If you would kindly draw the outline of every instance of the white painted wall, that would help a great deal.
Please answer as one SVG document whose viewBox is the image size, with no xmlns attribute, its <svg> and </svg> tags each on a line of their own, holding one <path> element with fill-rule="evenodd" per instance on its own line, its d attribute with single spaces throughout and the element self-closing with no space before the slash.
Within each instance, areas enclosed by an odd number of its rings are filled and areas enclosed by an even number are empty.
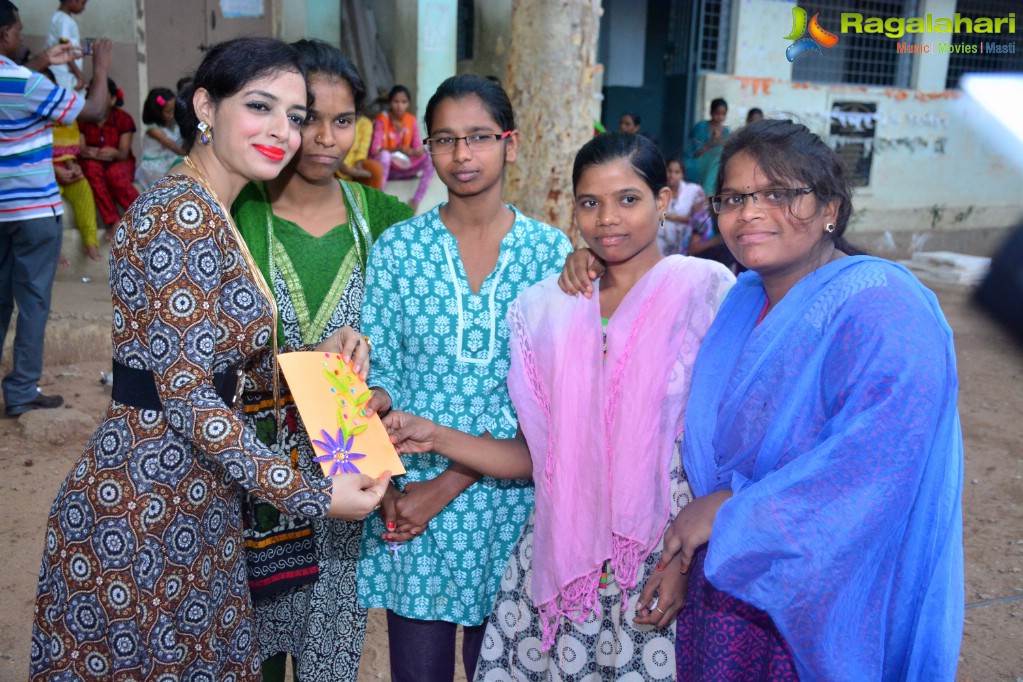
<svg viewBox="0 0 1023 682">
<path fill-rule="evenodd" d="M 791 31 L 791 10 L 795 3 L 788 0 L 747 0 L 733 3 L 735 10 L 733 15 L 731 48 L 732 52 L 730 63 L 734 65 L 733 73 L 754 77 L 790 79 L 791 75 L 791 65 L 785 57 L 784 48 L 790 43 L 782 38 Z M 707 107 L 703 107 L 698 114 L 706 118 Z"/>
<path fill-rule="evenodd" d="M 82 37 L 108 37 L 116 43 L 136 43 L 136 14 L 134 0 L 102 0 L 88 3 L 84 12 L 75 16 Z M 38 34 L 45 37 L 53 14 L 59 9 L 59 0 L 21 0 L 16 1 L 26 34 Z"/>
</svg>

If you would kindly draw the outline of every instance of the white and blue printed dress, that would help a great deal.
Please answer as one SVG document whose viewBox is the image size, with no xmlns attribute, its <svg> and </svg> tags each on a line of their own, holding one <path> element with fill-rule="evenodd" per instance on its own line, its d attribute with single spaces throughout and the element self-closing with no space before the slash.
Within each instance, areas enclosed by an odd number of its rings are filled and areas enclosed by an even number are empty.
<svg viewBox="0 0 1023 682">
<path fill-rule="evenodd" d="M 377 240 L 370 253 L 361 328 L 373 341 L 373 354 L 369 384 L 387 390 L 395 407 L 473 435 L 488 432 L 497 439 L 515 436 L 518 422 L 505 384 L 510 363 L 507 308 L 522 290 L 561 270 L 572 245 L 561 231 L 515 212 L 514 224 L 501 243 L 497 264 L 476 294 L 471 291 L 455 239 L 442 222 L 438 208 L 392 227 Z M 379 515 L 372 515 L 365 524 L 358 578 L 359 598 L 364 607 L 388 609 L 403 617 L 421 620 L 439 620 L 470 626 L 482 624 L 489 615 L 509 556 L 533 507 L 533 490 L 531 481 L 501 481 L 486 477 L 468 488 L 431 521 L 425 533 L 406 543 L 392 556 L 381 537 L 385 530 Z M 435 479 L 451 462 L 436 453 L 402 458 L 408 474 L 398 479 L 399 484 Z"/>
</svg>

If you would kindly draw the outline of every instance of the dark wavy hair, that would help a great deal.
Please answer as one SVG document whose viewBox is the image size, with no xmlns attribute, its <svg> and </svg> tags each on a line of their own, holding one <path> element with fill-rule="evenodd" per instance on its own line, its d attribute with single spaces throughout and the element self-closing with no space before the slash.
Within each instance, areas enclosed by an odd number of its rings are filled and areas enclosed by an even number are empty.
<svg viewBox="0 0 1023 682">
<path fill-rule="evenodd" d="M 114 107 L 121 108 L 124 104 L 123 96 L 119 93 L 119 89 L 116 83 L 113 79 L 108 77 L 107 82 L 108 92 L 110 97 L 115 98 Z"/>
<path fill-rule="evenodd" d="M 655 144 L 644 136 L 614 131 L 600 134 L 590 140 L 577 152 L 574 162 L 572 175 L 573 193 L 575 192 L 582 174 L 588 168 L 622 159 L 627 161 L 635 172 L 644 180 L 656 197 L 662 189 L 668 186 L 666 168 L 666 162 Z"/>
<path fill-rule="evenodd" d="M 273 38 L 255 37 L 242 37 L 219 43 L 210 48 L 194 75 L 192 80 L 176 98 L 175 116 L 186 153 L 194 146 L 199 121 L 194 108 L 193 95 L 198 88 L 206 89 L 214 105 L 223 100 L 236 94 L 252 81 L 280 72 L 293 72 L 306 77 L 297 50 L 289 44 Z"/>
<path fill-rule="evenodd" d="M 175 100 L 175 95 L 169 88 L 158 87 L 151 90 L 147 96 L 142 109 L 142 119 L 145 124 L 150 125 L 164 125 L 163 110 L 164 104 L 160 103 L 161 98 L 164 103 Z"/>
<path fill-rule="evenodd" d="M 361 111 L 365 100 L 366 90 L 364 82 L 356 66 L 337 48 L 321 40 L 303 39 L 290 44 L 297 50 L 300 62 L 308 77 L 317 75 L 344 81 L 351 89 L 356 110 Z"/>
<path fill-rule="evenodd" d="M 762 119 L 739 128 L 728 137 L 721 155 L 719 172 L 715 186 L 715 194 L 720 194 L 729 161 L 738 154 L 747 154 L 755 160 L 760 170 L 772 185 L 783 187 L 787 186 L 808 187 L 813 189 L 818 216 L 833 199 L 839 203 L 834 232 L 822 234 L 834 241 L 836 248 L 848 254 L 862 253 L 843 238 L 852 210 L 851 189 L 838 156 L 824 141 L 805 126 L 788 120 Z"/>
<path fill-rule="evenodd" d="M 463 74 L 450 77 L 441 83 L 428 102 L 424 117 L 428 136 L 432 128 L 434 114 L 438 105 L 445 99 L 462 99 L 469 96 L 478 96 L 484 107 L 503 132 L 515 129 L 515 116 L 513 107 L 507 94 L 500 84 L 488 78 L 470 74 Z"/>
</svg>

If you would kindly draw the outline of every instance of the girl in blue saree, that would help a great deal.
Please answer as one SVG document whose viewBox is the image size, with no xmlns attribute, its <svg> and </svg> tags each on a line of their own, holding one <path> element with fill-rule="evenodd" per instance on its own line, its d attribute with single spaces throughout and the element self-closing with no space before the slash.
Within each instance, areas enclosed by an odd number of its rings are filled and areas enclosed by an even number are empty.
<svg viewBox="0 0 1023 682">
<path fill-rule="evenodd" d="M 678 620 L 677 660 L 680 680 L 954 680 L 962 628 L 964 601 L 961 501 L 963 454 L 957 403 L 957 374 L 951 332 L 933 294 L 898 264 L 854 253 L 842 237 L 851 212 L 850 192 L 835 153 L 801 124 L 766 119 L 734 133 L 723 148 L 721 173 L 711 203 L 728 248 L 749 271 L 740 275 L 703 342 L 696 364 L 684 429 L 684 465 L 696 499 L 681 512 L 666 532 L 663 563 L 679 552 L 690 579 L 687 603 Z"/>
</svg>

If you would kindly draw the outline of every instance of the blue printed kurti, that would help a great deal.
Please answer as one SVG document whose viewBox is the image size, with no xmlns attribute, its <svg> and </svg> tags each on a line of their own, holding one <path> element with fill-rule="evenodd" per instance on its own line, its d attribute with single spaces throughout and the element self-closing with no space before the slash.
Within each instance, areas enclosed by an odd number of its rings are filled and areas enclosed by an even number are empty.
<svg viewBox="0 0 1023 682">
<path fill-rule="evenodd" d="M 474 435 L 488 432 L 496 438 L 514 437 L 518 423 L 505 384 L 510 361 L 509 336 L 505 321 L 508 306 L 522 290 L 560 270 L 572 246 L 561 231 L 516 213 L 514 225 L 501 243 L 497 266 L 485 279 L 478 294 L 471 292 L 455 239 L 442 223 L 438 209 L 391 227 L 371 249 L 362 314 L 363 331 L 373 340 L 373 353 L 369 384 L 387 390 L 395 407 Z M 478 625 L 489 615 L 507 560 L 533 506 L 532 482 L 483 479 L 465 491 L 432 520 L 424 534 L 403 545 L 393 557 L 380 537 L 385 529 L 377 514 L 366 520 L 358 578 L 359 596 L 363 606 L 389 609 L 404 617 Z M 408 473 L 398 483 L 430 480 L 449 467 L 450 461 L 434 453 L 403 457 Z"/>
</svg>

